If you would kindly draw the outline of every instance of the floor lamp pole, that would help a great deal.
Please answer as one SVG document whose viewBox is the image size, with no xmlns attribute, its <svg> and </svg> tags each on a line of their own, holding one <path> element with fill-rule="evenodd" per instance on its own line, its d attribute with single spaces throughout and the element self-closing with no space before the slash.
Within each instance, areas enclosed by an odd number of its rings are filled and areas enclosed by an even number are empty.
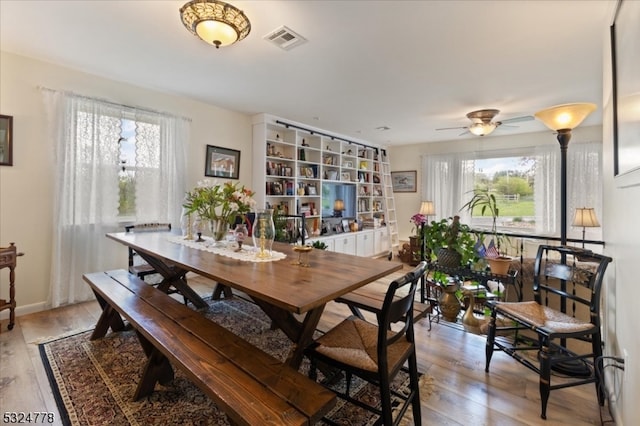
<svg viewBox="0 0 640 426">
<path fill-rule="evenodd" d="M 561 168 L 560 197 L 561 201 L 560 212 L 560 233 L 561 245 L 566 245 L 567 241 L 567 154 L 569 142 L 571 138 L 571 129 L 563 129 L 558 131 L 557 139 L 560 145 L 561 153 Z"/>
</svg>

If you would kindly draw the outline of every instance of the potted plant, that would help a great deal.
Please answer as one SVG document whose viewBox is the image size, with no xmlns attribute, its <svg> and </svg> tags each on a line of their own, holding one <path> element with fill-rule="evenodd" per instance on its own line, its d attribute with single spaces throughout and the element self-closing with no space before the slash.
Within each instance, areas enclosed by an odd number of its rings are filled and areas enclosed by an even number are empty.
<svg viewBox="0 0 640 426">
<path fill-rule="evenodd" d="M 492 239 L 489 246 L 485 258 L 488 263 L 492 273 L 496 274 L 507 275 L 512 259 L 501 252 L 501 248 L 505 246 L 509 241 L 508 237 L 497 232 L 497 219 L 499 215 L 499 210 L 495 195 L 486 190 L 477 189 L 473 191 L 473 197 L 460 209 L 465 209 L 472 213 L 476 207 L 480 207 L 480 213 L 483 217 L 487 211 L 492 218 L 492 222 L 491 231 Z M 484 235 L 481 234 L 480 239 L 483 240 Z"/>
<path fill-rule="evenodd" d="M 316 249 L 324 250 L 328 249 L 328 245 L 322 241 L 320 240 L 315 240 L 310 246 Z"/>
<path fill-rule="evenodd" d="M 431 259 L 436 259 L 440 266 L 455 268 L 461 266 L 465 266 L 474 261 L 476 257 L 475 246 L 475 239 L 471 230 L 468 225 L 460 223 L 459 216 L 456 216 L 438 221 L 432 221 L 430 225 L 424 227 L 424 232 L 425 244 L 430 254 Z"/>
</svg>

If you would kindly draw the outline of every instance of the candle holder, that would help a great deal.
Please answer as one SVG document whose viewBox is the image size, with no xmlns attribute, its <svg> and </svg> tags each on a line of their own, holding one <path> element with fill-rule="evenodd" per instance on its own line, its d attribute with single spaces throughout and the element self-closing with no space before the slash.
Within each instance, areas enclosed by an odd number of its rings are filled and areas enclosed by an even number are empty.
<svg viewBox="0 0 640 426">
<path fill-rule="evenodd" d="M 192 221 L 191 214 L 187 214 L 187 221 L 186 234 L 184 238 L 186 240 L 193 240 L 193 226 Z"/>
<path fill-rule="evenodd" d="M 256 257 L 262 259 L 269 259 L 272 255 L 272 245 L 275 238 L 275 227 L 273 219 L 273 209 L 265 209 L 256 213 L 256 215 L 253 227 L 253 234 L 254 246 L 258 248 L 258 252 L 256 253 Z"/>
<path fill-rule="evenodd" d="M 297 261 L 292 262 L 292 264 L 297 265 L 304 267 L 310 267 L 309 259 L 309 255 L 313 248 L 309 246 L 294 246 L 293 249 L 294 251 L 298 252 L 298 257 Z"/>
</svg>

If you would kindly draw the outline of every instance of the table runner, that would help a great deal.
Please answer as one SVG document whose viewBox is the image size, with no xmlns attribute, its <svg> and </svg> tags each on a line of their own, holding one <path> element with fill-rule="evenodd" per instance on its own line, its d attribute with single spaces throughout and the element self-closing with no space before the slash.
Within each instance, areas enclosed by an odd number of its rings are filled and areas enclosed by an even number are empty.
<svg viewBox="0 0 640 426">
<path fill-rule="evenodd" d="M 170 242 L 184 245 L 193 248 L 232 258 L 237 260 L 249 262 L 268 262 L 281 260 L 287 257 L 285 253 L 276 251 L 272 251 L 272 256 L 269 258 L 257 258 L 257 249 L 251 245 L 244 245 L 240 251 L 236 251 L 237 244 L 225 241 L 219 242 L 217 246 L 211 237 L 204 236 L 200 237 L 206 241 L 197 243 L 195 240 L 185 240 L 185 236 L 172 236 L 167 238 Z"/>
</svg>

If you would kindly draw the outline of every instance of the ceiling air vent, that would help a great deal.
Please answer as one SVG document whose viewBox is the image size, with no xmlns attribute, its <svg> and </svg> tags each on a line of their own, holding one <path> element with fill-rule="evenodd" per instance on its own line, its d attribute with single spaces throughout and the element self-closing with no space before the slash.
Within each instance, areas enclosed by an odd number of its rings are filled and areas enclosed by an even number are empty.
<svg viewBox="0 0 640 426">
<path fill-rule="evenodd" d="M 264 39 L 281 48 L 284 50 L 289 50 L 297 46 L 306 42 L 306 39 L 285 26 L 281 26 L 268 34 L 264 37 Z"/>
</svg>

